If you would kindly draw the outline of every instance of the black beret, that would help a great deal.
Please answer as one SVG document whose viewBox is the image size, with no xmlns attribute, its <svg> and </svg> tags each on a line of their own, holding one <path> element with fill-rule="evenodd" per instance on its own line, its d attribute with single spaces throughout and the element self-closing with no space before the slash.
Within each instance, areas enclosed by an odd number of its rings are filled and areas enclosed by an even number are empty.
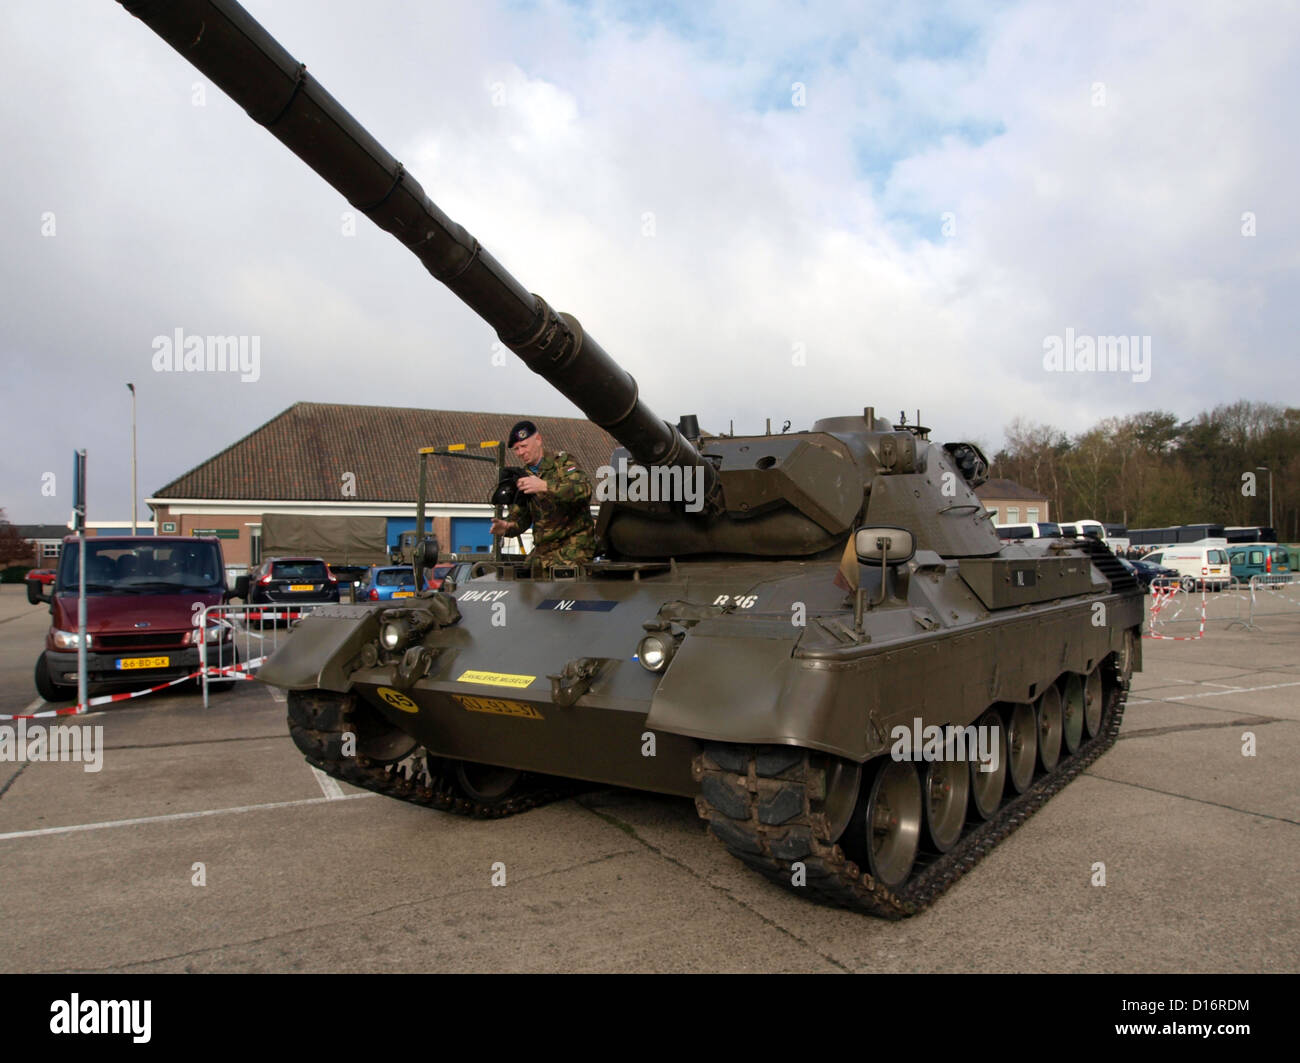
<svg viewBox="0 0 1300 1063">
<path fill-rule="evenodd" d="M 507 446 L 512 447 L 519 442 L 536 434 L 538 430 L 533 422 L 526 420 L 522 420 L 514 425 L 509 433 Z"/>
</svg>

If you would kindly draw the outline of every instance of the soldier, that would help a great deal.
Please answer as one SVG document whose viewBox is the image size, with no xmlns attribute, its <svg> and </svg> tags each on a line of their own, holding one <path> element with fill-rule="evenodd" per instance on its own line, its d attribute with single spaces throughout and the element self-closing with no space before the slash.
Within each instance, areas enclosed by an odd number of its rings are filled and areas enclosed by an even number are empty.
<svg viewBox="0 0 1300 1063">
<path fill-rule="evenodd" d="M 514 536 L 532 526 L 534 548 L 530 557 L 550 565 L 592 560 L 596 550 L 595 529 L 588 505 L 593 491 L 590 481 L 572 456 L 564 452 L 545 455 L 541 434 L 531 421 L 523 420 L 514 425 L 508 437 L 508 445 L 532 475 L 518 477 L 517 487 L 527 497 L 511 505 L 505 519 L 492 521 L 491 534 Z"/>
</svg>

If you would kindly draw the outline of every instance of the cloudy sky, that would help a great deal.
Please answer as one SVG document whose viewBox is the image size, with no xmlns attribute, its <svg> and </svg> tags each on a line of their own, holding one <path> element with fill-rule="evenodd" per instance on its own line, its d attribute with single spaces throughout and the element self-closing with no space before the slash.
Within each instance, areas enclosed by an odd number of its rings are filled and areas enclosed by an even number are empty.
<svg viewBox="0 0 1300 1063">
<path fill-rule="evenodd" d="M 803 429 L 819 416 L 919 408 L 939 439 L 975 439 L 993 450 L 1016 415 L 1078 431 L 1104 416 L 1164 407 L 1184 417 L 1237 397 L 1297 405 L 1300 134 L 1300 7 L 1290 2 L 1022 3 L 773 2 L 248 0 L 249 11 L 420 180 L 427 192 L 532 290 L 575 315 L 631 373 L 662 418 L 695 412 L 707 430 L 761 431 L 765 419 Z M 0 81 L 4 416 L 0 504 L 16 523 L 67 519 L 73 448 L 89 449 L 91 520 L 130 518 L 130 380 L 138 391 L 141 498 L 293 404 L 308 401 L 575 415 L 575 408 L 517 362 L 493 365 L 493 333 L 364 217 L 349 236 L 339 196 L 113 0 L 62 0 L 0 7 Z M 256 337 L 258 378 L 154 370 L 155 337 L 182 334 Z M 1110 336 L 1134 336 L 1151 361 L 1122 372 L 1048 371 L 1045 352 Z"/>
</svg>

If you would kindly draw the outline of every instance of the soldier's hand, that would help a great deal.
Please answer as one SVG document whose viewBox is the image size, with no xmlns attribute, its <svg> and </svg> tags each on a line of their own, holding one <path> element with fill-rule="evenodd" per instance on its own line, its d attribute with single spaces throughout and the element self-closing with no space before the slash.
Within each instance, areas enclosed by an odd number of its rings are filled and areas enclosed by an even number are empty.
<svg viewBox="0 0 1300 1063">
<path fill-rule="evenodd" d="M 520 477 L 517 481 L 517 487 L 526 494 L 531 495 L 535 494 L 546 493 L 549 489 L 545 479 L 535 476 Z"/>
<path fill-rule="evenodd" d="M 518 530 L 515 523 L 501 519 L 495 519 L 491 522 L 490 529 L 490 534 L 495 536 L 500 535 L 504 536 L 516 534 Z"/>
</svg>

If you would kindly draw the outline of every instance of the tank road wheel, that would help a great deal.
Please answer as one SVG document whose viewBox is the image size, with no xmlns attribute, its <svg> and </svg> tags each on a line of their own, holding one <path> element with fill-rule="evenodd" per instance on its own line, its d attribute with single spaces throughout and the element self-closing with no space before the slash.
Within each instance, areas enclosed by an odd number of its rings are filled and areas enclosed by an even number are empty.
<svg viewBox="0 0 1300 1063">
<path fill-rule="evenodd" d="M 1016 703 L 1009 708 L 1006 734 L 1008 782 L 1015 793 L 1022 793 L 1027 790 L 1032 782 L 1037 759 L 1037 724 L 1033 706 L 1026 703 Z"/>
<path fill-rule="evenodd" d="M 909 876 L 919 847 L 923 806 L 920 782 L 913 763 L 879 758 L 869 785 L 849 827 L 847 850 L 852 857 L 856 853 L 863 856 L 873 878 L 888 888 L 900 886 Z"/>
<path fill-rule="evenodd" d="M 508 802 L 518 789 L 524 778 L 524 773 L 518 770 L 474 762 L 456 761 L 454 771 L 455 780 L 465 797 L 481 805 L 495 806 Z"/>
<path fill-rule="evenodd" d="M 1084 724 L 1089 737 L 1096 737 L 1100 732 L 1104 702 L 1103 693 L 1103 686 L 1100 667 L 1095 667 L 1088 676 L 1084 688 Z"/>
<path fill-rule="evenodd" d="M 1038 700 L 1036 708 L 1039 762 L 1045 772 L 1050 772 L 1055 769 L 1060 757 L 1063 725 L 1063 711 L 1061 698 L 1056 686 L 1049 686 Z"/>
<path fill-rule="evenodd" d="M 1071 673 L 1066 676 L 1060 695 L 1063 714 L 1063 729 L 1062 740 L 1067 754 L 1072 755 L 1077 751 L 1082 743 L 1086 712 L 1086 704 L 1083 680 L 1077 673 Z"/>
<path fill-rule="evenodd" d="M 991 735 L 988 745 L 994 752 L 996 763 L 981 764 L 978 757 L 969 758 L 971 807 L 974 814 L 972 818 L 987 820 L 992 818 L 999 807 L 1005 784 L 1007 765 L 1003 724 L 997 712 L 990 708 L 974 723 L 980 733 Z"/>
<path fill-rule="evenodd" d="M 829 839 L 833 841 L 840 839 L 848 828 L 858 801 L 862 775 L 862 765 L 839 758 L 827 757 L 823 769 L 825 796 L 822 801 L 822 810 L 827 818 Z"/>
<path fill-rule="evenodd" d="M 970 785 L 969 767 L 965 760 L 947 758 L 926 764 L 923 775 L 922 786 L 925 802 L 926 844 L 939 853 L 948 852 L 960 836 L 965 819 Z"/>
</svg>

